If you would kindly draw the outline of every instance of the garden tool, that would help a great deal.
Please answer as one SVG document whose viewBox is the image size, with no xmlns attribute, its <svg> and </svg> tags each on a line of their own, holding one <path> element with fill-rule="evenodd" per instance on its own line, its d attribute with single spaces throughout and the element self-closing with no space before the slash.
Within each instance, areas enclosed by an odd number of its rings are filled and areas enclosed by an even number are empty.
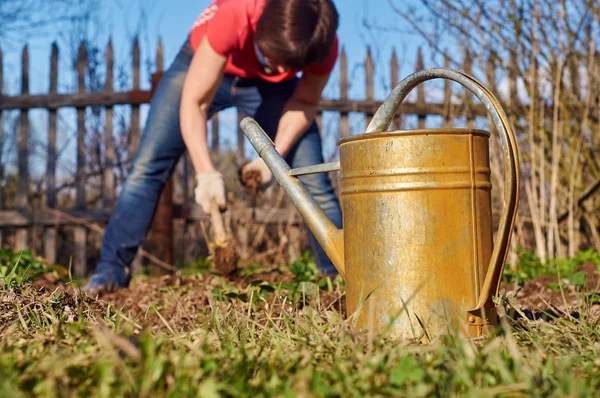
<svg viewBox="0 0 600 398">
<path fill-rule="evenodd" d="M 460 330 L 465 335 L 475 337 L 486 335 L 498 320 L 492 297 L 497 294 L 517 210 L 519 183 L 517 142 L 506 116 L 493 94 L 473 77 L 458 71 L 446 69 L 427 69 L 410 75 L 398 84 L 379 108 L 364 133 L 339 141 L 340 162 L 292 169 L 274 148 L 274 144 L 253 119 L 245 117 L 240 127 L 288 195 L 346 282 L 347 313 L 355 319 L 357 327 L 387 333 L 392 336 L 428 342 L 440 335 Z M 504 206 L 495 243 L 493 243 L 489 149 L 489 132 L 480 130 L 452 128 L 388 131 L 397 109 L 412 89 L 424 82 L 436 78 L 448 79 L 459 83 L 476 95 L 486 108 L 501 139 L 505 168 Z M 337 229 L 297 178 L 302 175 L 340 170 L 343 230 Z"/>
<path fill-rule="evenodd" d="M 214 242 L 210 248 L 212 263 L 216 271 L 225 275 L 230 274 L 236 269 L 237 261 L 237 256 L 235 250 L 232 246 L 231 239 L 224 226 L 222 215 L 216 202 L 212 201 L 210 214 L 211 218 L 211 223 L 214 230 Z"/>
</svg>

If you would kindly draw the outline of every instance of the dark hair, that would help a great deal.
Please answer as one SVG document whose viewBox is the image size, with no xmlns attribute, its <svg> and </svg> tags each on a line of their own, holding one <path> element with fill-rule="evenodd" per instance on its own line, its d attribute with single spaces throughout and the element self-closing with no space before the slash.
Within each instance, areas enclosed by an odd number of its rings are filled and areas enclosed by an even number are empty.
<svg viewBox="0 0 600 398">
<path fill-rule="evenodd" d="M 279 65 L 294 69 L 300 70 L 316 62 L 323 62 L 328 58 L 334 44 L 338 25 L 338 14 L 332 0 L 269 0 L 266 4 L 263 13 L 259 19 L 255 36 L 256 43 L 263 54 Z"/>
</svg>

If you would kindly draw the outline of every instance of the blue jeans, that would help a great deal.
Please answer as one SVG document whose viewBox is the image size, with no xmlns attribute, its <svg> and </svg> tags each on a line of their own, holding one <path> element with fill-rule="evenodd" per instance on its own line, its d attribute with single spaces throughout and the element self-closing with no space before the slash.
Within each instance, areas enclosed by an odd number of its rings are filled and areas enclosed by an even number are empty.
<svg viewBox="0 0 600 398">
<path fill-rule="evenodd" d="M 179 105 L 184 79 L 194 53 L 187 42 L 182 48 L 171 66 L 165 73 L 152 99 L 147 120 L 131 170 L 123 186 L 113 213 L 104 234 L 101 251 L 101 257 L 96 269 L 96 274 L 109 275 L 118 286 L 127 286 L 130 278 L 129 268 L 143 239 L 149 228 L 164 184 L 170 177 L 179 159 L 186 149 L 180 129 L 179 116 Z M 242 79 L 225 74 L 209 110 L 209 117 L 222 110 L 234 106 L 255 119 L 273 139 L 284 105 L 293 92 L 298 79 L 277 83 L 271 83 L 257 79 Z M 341 229 L 342 220 L 340 205 L 327 174 L 322 173 L 299 177 L 301 181 L 336 226 Z M 317 125 L 313 122 L 311 126 L 295 145 L 285 160 L 294 168 L 323 163 L 322 144 Z M 333 265 L 312 234 L 308 231 L 311 248 L 316 262 L 322 272 L 331 275 L 338 274 Z"/>
</svg>

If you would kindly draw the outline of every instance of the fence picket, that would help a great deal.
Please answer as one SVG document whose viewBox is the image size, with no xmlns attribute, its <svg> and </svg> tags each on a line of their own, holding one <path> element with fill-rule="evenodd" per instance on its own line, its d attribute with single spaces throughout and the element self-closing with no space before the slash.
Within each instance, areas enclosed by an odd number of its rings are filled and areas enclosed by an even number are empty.
<svg viewBox="0 0 600 398">
<path fill-rule="evenodd" d="M 56 177 L 56 170 L 57 154 L 56 150 L 57 118 L 57 109 L 49 109 L 49 115 L 48 138 L 47 161 L 47 168 L 46 173 L 47 177 L 46 204 L 47 208 L 53 208 L 57 207 Z M 57 225 L 44 229 L 44 256 L 50 264 L 56 263 L 57 244 L 56 240 L 57 234 Z M 58 78 L 58 64 L 59 50 L 55 41 L 52 45 L 50 68 L 50 83 L 49 92 L 53 94 L 57 94 Z"/>
<path fill-rule="evenodd" d="M 218 112 L 211 117 L 211 150 L 215 153 L 219 153 L 220 150 L 219 145 L 219 121 Z"/>
<path fill-rule="evenodd" d="M 391 75 L 390 73 L 391 82 L 390 80 L 391 86 L 389 91 L 393 90 L 393 89 L 399 82 L 399 68 L 396 51 L 397 50 L 393 49 L 392 55 L 390 63 L 390 67 Z M 402 122 L 402 116 L 397 112 L 393 120 L 393 130 L 400 130 Z"/>
<path fill-rule="evenodd" d="M 340 75 L 340 101 L 348 101 L 348 93 L 349 87 L 348 78 L 347 61 L 347 57 L 344 46 L 342 48 L 339 61 Z M 350 132 L 349 117 L 348 112 L 340 112 L 340 138 L 346 138 L 350 136 Z"/>
<path fill-rule="evenodd" d="M 116 166 L 116 154 L 114 145 L 113 130 L 113 106 L 108 106 L 105 111 L 105 132 L 104 143 L 105 147 L 104 151 L 104 193 L 103 191 L 104 198 L 103 207 L 108 209 L 112 207 L 114 203 L 115 193 L 114 167 Z M 114 91 L 113 86 L 114 53 L 112 43 L 109 39 L 106 50 L 106 76 L 104 88 L 104 92 L 111 93 Z"/>
<path fill-rule="evenodd" d="M 425 89 L 423 83 L 417 87 L 417 100 L 416 102 L 418 106 L 425 106 Z M 416 65 L 416 71 L 424 70 L 424 65 L 422 51 L 420 47 L 418 50 Z M 426 128 L 426 114 L 420 113 L 418 115 L 418 126 L 420 130 Z"/>
<path fill-rule="evenodd" d="M 244 159 L 245 140 L 245 136 L 240 126 L 242 119 L 246 116 L 242 111 L 238 110 L 237 115 L 237 154 L 238 160 Z"/>
<path fill-rule="evenodd" d="M 4 177 L 4 158 L 2 157 L 4 145 L 3 112 L 0 109 L 0 212 L 4 207 Z M 0 97 L 2 97 L 3 91 L 3 53 L 0 47 Z M 3 246 L 3 239 L 4 235 L 2 229 L 0 229 L 0 248 L 4 247 Z"/>
<path fill-rule="evenodd" d="M 85 126 L 85 107 L 79 107 L 77 110 L 77 160 L 76 183 L 76 207 L 79 209 L 86 209 L 85 177 L 86 171 L 85 146 L 85 135 L 86 131 Z M 81 226 L 74 227 L 74 243 L 73 272 L 76 277 L 85 277 L 87 273 L 86 256 L 87 229 Z M 87 49 L 83 41 L 79 48 L 77 57 L 76 66 L 79 93 L 85 93 L 86 89 L 85 84 L 85 78 L 88 67 L 88 56 Z"/>
<path fill-rule="evenodd" d="M 57 159 L 56 146 L 57 118 L 57 110 L 52 108 L 49 112 L 48 143 L 47 158 L 47 194 L 46 203 L 47 207 L 53 208 L 57 206 L 56 199 L 56 163 Z M 57 94 L 58 76 L 58 62 L 59 50 L 55 41 L 52 45 L 51 56 L 50 79 L 50 86 L 49 91 L 53 94 Z"/>
<path fill-rule="evenodd" d="M 139 145 L 140 135 L 140 108 L 137 104 L 132 106 L 131 113 L 131 130 L 130 135 L 129 158 L 130 162 L 132 160 Z M 139 40 L 137 36 L 134 40 L 131 56 L 132 55 L 133 85 L 133 91 L 135 92 L 140 90 L 140 55 Z"/>
<path fill-rule="evenodd" d="M 452 126 L 452 122 L 454 107 L 452 100 L 451 82 L 448 80 L 444 80 L 444 104 L 443 125 L 444 129 Z M 444 54 L 444 67 L 449 69 L 450 65 L 450 57 L 446 51 Z"/>
<path fill-rule="evenodd" d="M 86 205 L 85 196 L 85 127 L 85 107 L 79 107 L 77 110 L 77 161 L 76 184 L 76 205 L 78 209 L 85 209 Z M 83 94 L 86 90 L 85 83 L 85 77 L 88 65 L 88 58 L 87 49 L 84 42 L 82 42 L 79 48 L 77 57 L 76 66 L 78 85 L 78 91 Z"/>
<path fill-rule="evenodd" d="M 29 145 L 30 125 L 28 115 L 28 109 L 21 109 L 19 120 L 18 143 L 18 173 L 19 179 L 18 184 L 17 201 L 16 206 L 21 212 L 26 212 L 29 204 L 28 198 L 29 184 L 29 176 L 28 161 Z M 22 66 L 21 91 L 24 95 L 29 93 L 29 54 L 28 47 L 25 46 L 22 53 Z M 15 242 L 15 247 L 17 251 L 26 249 L 28 245 L 28 230 L 25 228 L 20 228 L 16 231 Z"/>
<path fill-rule="evenodd" d="M 4 142 L 3 113 L 2 110 L 0 110 L 0 211 L 4 208 L 4 160 L 3 156 Z M 0 48 L 0 98 L 3 94 L 3 53 Z M 0 229 L 0 247 L 2 247 L 2 232 Z"/>
<path fill-rule="evenodd" d="M 365 78 L 366 96 L 366 100 L 369 102 L 374 101 L 373 76 L 374 72 L 374 67 L 370 47 L 367 47 L 367 53 L 365 63 Z M 367 126 L 371 120 L 373 115 L 370 113 L 365 113 L 365 119 Z"/>
</svg>

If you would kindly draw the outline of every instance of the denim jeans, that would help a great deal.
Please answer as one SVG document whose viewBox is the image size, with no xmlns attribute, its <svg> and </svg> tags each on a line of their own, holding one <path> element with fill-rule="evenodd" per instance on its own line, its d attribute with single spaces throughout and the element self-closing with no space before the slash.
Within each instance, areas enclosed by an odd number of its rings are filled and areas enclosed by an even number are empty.
<svg viewBox="0 0 600 398">
<path fill-rule="evenodd" d="M 146 124 L 133 162 L 132 169 L 124 183 L 115 208 L 104 234 L 101 250 L 101 257 L 96 269 L 96 274 L 109 275 L 118 286 L 127 286 L 130 278 L 129 268 L 143 239 L 149 228 L 164 184 L 170 177 L 179 159 L 186 149 L 180 129 L 179 106 L 184 80 L 193 55 L 188 41 L 181 49 L 173 63 L 165 73 L 152 99 Z M 225 74 L 209 110 L 209 117 L 222 110 L 233 106 L 254 118 L 273 139 L 285 102 L 292 94 L 298 79 L 277 83 L 271 83 L 257 79 L 242 79 Z M 299 177 L 306 188 L 337 227 L 341 228 L 342 219 L 340 205 L 327 174 L 322 173 Z M 313 122 L 311 126 L 295 145 L 285 160 L 294 168 L 323 163 L 322 144 L 317 125 Z M 308 231 L 310 244 L 315 261 L 323 273 L 331 275 L 338 273 L 312 234 Z"/>
</svg>

